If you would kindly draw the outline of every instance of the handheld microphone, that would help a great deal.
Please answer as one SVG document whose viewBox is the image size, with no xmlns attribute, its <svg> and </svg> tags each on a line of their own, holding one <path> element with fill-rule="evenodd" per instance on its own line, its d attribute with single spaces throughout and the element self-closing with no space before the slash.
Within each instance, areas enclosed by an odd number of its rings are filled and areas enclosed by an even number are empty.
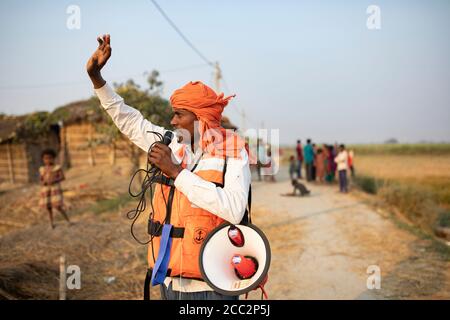
<svg viewBox="0 0 450 320">
<path fill-rule="evenodd" d="M 168 146 L 171 142 L 173 138 L 174 135 L 172 131 L 167 130 L 164 135 L 162 142 L 164 145 Z"/>
<path fill-rule="evenodd" d="M 162 143 L 167 146 L 170 144 L 174 136 L 174 133 L 171 131 L 167 130 L 165 133 L 161 142 Z M 160 170 L 159 168 L 155 166 L 155 169 L 156 167 L 159 172 Z"/>
</svg>

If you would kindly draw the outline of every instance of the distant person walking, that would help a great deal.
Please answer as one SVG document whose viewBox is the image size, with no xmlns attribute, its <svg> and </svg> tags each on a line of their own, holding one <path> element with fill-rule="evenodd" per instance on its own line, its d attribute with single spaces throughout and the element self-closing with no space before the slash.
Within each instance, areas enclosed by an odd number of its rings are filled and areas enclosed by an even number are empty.
<svg viewBox="0 0 450 320">
<path fill-rule="evenodd" d="M 264 165 L 266 161 L 266 157 L 265 152 L 266 154 L 265 147 L 261 138 L 258 138 L 257 143 L 257 165 L 256 163 L 258 177 L 258 181 L 262 181 L 261 172 Z"/>
<path fill-rule="evenodd" d="M 331 182 L 331 172 L 330 153 L 330 146 L 325 144 L 323 145 L 324 161 L 325 177 L 325 181 L 329 183 Z M 334 158 L 333 161 L 334 163 Z"/>
<path fill-rule="evenodd" d="M 331 182 L 334 182 L 336 175 L 337 164 L 336 163 L 334 160 L 337 155 L 338 150 L 334 146 L 330 145 L 330 166 L 331 178 Z"/>
<path fill-rule="evenodd" d="M 326 154 L 325 154 L 323 149 L 322 148 L 318 148 L 317 150 L 316 161 L 316 174 L 317 180 L 321 183 L 325 182 L 324 181 L 325 175 L 325 168 Z"/>
<path fill-rule="evenodd" d="M 312 181 L 312 174 L 314 158 L 314 152 L 313 147 L 311 143 L 311 139 L 307 139 L 307 143 L 305 147 L 304 148 L 304 156 L 306 175 L 307 181 Z"/>
<path fill-rule="evenodd" d="M 351 173 L 352 179 L 355 175 L 354 162 L 354 152 L 353 150 L 349 150 L 348 155 L 348 163 Z"/>
<path fill-rule="evenodd" d="M 263 165 L 264 175 L 264 180 L 267 180 L 271 182 L 276 182 L 274 171 L 275 165 L 273 157 L 272 159 L 272 154 L 270 148 L 267 150 L 267 154 L 265 164 Z"/>
<path fill-rule="evenodd" d="M 339 147 L 339 152 L 335 159 L 334 159 L 337 164 L 337 169 L 339 173 L 339 180 L 340 192 L 347 193 L 348 191 L 347 179 L 348 159 L 348 154 L 343 144 L 342 143 Z"/>
<path fill-rule="evenodd" d="M 312 168 L 312 181 L 315 181 L 316 179 L 316 163 L 317 149 L 316 144 L 313 143 L 312 145 L 313 149 L 313 154 L 314 158 Z"/>
<path fill-rule="evenodd" d="M 297 158 L 298 165 L 297 166 L 297 175 L 298 179 L 302 179 L 302 172 L 301 174 L 302 168 L 302 164 L 304 159 L 303 152 L 303 148 L 301 142 L 301 140 L 297 140 L 297 144 L 296 148 Z"/>
<path fill-rule="evenodd" d="M 290 155 L 289 168 L 289 173 L 291 181 L 294 180 L 295 180 L 295 175 L 299 174 L 298 173 L 297 162 L 295 158 L 296 157 L 292 155 L 291 157 Z"/>
</svg>

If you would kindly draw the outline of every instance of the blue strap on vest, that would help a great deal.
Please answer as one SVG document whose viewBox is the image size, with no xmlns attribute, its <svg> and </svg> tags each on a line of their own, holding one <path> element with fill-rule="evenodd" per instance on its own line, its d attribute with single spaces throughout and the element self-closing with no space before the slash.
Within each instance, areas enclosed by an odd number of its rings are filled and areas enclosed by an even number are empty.
<svg viewBox="0 0 450 320">
<path fill-rule="evenodd" d="M 170 258 L 170 254 L 172 242 L 172 238 L 170 236 L 171 230 L 173 226 L 170 224 L 164 224 L 163 226 L 159 251 L 158 256 L 153 269 L 151 281 L 151 285 L 154 286 L 163 283 L 165 279 L 167 272 Z"/>
</svg>

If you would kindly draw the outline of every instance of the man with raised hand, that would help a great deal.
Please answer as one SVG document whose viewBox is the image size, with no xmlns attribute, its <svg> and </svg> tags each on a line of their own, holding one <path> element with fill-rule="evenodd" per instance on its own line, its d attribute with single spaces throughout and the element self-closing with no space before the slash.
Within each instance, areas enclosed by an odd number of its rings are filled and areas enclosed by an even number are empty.
<svg viewBox="0 0 450 320">
<path fill-rule="evenodd" d="M 218 95 L 211 88 L 198 81 L 187 84 L 173 93 L 170 99 L 174 114 L 171 123 L 183 140 L 173 139 L 169 146 L 157 142 L 151 149 L 148 157 L 150 162 L 160 168 L 167 178 L 167 184 L 158 184 L 153 197 L 154 217 L 148 228 L 153 240 L 149 248 L 148 260 L 149 270 L 146 276 L 151 277 L 152 285 L 160 284 L 162 299 L 238 299 L 238 296 L 226 296 L 214 291 L 202 278 L 199 267 L 199 253 L 201 244 L 210 231 L 226 221 L 237 225 L 243 219 L 247 204 L 251 177 L 247 153 L 243 141 L 234 133 L 221 127 L 221 120 L 223 109 L 232 97 L 224 97 L 223 93 Z M 101 75 L 101 71 L 111 56 L 110 35 L 105 35 L 98 38 L 99 46 L 89 60 L 86 67 L 96 93 L 103 107 L 123 134 L 144 151 L 148 152 L 150 147 L 156 140 L 156 135 L 147 131 L 154 131 L 163 135 L 167 130 L 144 119 L 139 111 L 125 104 L 123 99 L 108 85 Z M 170 256 L 166 265 L 160 261 L 165 248 L 164 236 L 170 237 Z"/>
</svg>

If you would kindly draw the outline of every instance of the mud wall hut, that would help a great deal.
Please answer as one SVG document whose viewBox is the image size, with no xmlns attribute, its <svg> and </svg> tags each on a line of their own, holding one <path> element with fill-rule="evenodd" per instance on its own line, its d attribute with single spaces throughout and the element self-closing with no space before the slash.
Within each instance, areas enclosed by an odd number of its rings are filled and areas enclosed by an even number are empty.
<svg viewBox="0 0 450 320">
<path fill-rule="evenodd" d="M 0 183 L 4 182 L 15 183 L 24 183 L 35 182 L 39 180 L 38 170 L 40 163 L 41 152 L 46 148 L 52 148 L 58 151 L 60 142 L 59 137 L 59 125 L 50 125 L 45 134 L 36 134 L 36 132 L 30 129 L 32 122 L 42 117 L 42 113 L 32 113 L 34 114 L 22 116 L 0 116 Z"/>
<path fill-rule="evenodd" d="M 130 142 L 128 138 L 121 134 L 110 118 L 99 105 L 99 101 L 95 98 L 76 102 L 58 108 L 51 113 L 45 112 L 38 112 L 22 116 L 0 116 L 0 182 L 22 183 L 39 182 L 38 168 L 41 164 L 41 152 L 47 148 L 53 148 L 58 154 L 56 161 L 65 168 L 76 168 L 80 170 L 86 167 L 101 165 L 131 166 L 132 170 L 145 167 L 147 159 L 147 154 Z M 153 110 L 149 107 L 140 111 L 154 123 L 162 124 L 168 127 L 168 104 L 159 97 L 162 102 L 153 103 L 160 109 Z M 237 129 L 225 116 L 221 124 L 226 128 Z"/>
<path fill-rule="evenodd" d="M 76 168 L 81 169 L 85 167 L 100 165 L 130 165 L 131 158 L 137 158 L 135 166 L 139 166 L 139 159 L 145 159 L 145 153 L 131 143 L 126 137 L 121 134 L 111 121 L 108 116 L 101 108 L 96 99 L 90 99 L 69 104 L 55 110 L 53 117 L 57 119 L 61 123 L 60 138 L 61 143 L 59 152 L 61 161 L 66 168 Z"/>
</svg>

